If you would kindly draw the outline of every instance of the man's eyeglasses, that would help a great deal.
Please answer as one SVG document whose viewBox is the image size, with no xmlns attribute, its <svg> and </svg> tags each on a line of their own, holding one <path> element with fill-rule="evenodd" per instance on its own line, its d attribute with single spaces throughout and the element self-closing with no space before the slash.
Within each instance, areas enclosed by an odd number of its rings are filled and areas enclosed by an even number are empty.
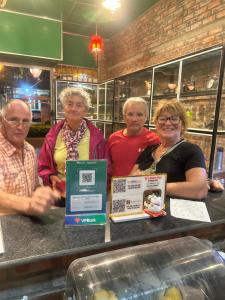
<svg viewBox="0 0 225 300">
<path fill-rule="evenodd" d="M 31 121 L 15 120 L 8 120 L 5 118 L 3 119 L 9 124 L 14 127 L 16 127 L 20 125 L 24 126 L 22 127 L 27 127 L 31 125 Z"/>
<path fill-rule="evenodd" d="M 160 124 L 164 124 L 169 120 L 171 124 L 175 125 L 179 124 L 180 120 L 179 116 L 173 116 L 169 117 L 163 116 L 159 116 L 157 119 L 158 123 Z"/>
<path fill-rule="evenodd" d="M 136 118 L 144 118 L 146 115 L 143 113 L 140 112 L 136 113 L 130 112 L 124 115 L 128 118 L 138 117 Z"/>
</svg>

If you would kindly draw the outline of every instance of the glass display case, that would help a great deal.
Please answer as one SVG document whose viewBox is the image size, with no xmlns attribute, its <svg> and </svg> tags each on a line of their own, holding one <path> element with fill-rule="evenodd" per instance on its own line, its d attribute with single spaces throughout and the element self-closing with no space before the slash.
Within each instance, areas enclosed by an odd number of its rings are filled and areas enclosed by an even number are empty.
<svg viewBox="0 0 225 300">
<path fill-rule="evenodd" d="M 175 61 L 177 62 L 173 62 L 158 66 L 153 68 L 153 91 L 151 99 L 151 104 L 152 102 L 150 113 L 150 119 L 151 121 L 154 114 L 154 112 L 155 108 L 160 100 L 165 100 L 169 99 L 172 100 L 176 100 L 178 99 L 179 91 L 179 82 L 178 78 L 180 66 L 180 61 Z"/>
<path fill-rule="evenodd" d="M 224 153 L 225 141 L 225 130 L 224 126 L 225 118 L 225 70 L 221 70 L 223 77 L 223 81 L 221 80 L 222 89 L 221 94 L 221 98 L 217 98 L 219 103 L 217 106 L 216 115 L 213 120 L 213 121 L 217 119 L 219 120 L 216 124 L 218 128 L 214 128 L 217 133 L 215 140 L 214 139 L 215 147 L 214 157 L 213 164 L 213 176 L 217 179 L 219 179 L 224 185 L 225 181 L 225 157 Z M 223 64 L 225 63 L 223 60 Z"/>
<path fill-rule="evenodd" d="M 153 95 L 153 99 L 160 99 L 165 97 L 168 98 L 177 98 L 178 84 L 179 64 L 179 62 L 174 62 L 165 65 L 159 66 L 154 68 L 154 76 Z"/>
<path fill-rule="evenodd" d="M 122 300 L 126 299 L 159 300 L 168 299 L 191 300 L 195 299 L 204 300 L 224 299 L 225 263 L 219 253 L 213 250 L 210 242 L 200 240 L 193 237 L 184 237 L 175 239 L 121 249 L 77 259 L 70 266 L 67 273 L 66 288 L 67 299 L 86 300 Z"/>
<path fill-rule="evenodd" d="M 106 87 L 106 96 L 105 98 L 106 102 L 105 119 L 105 120 L 110 121 L 112 121 L 113 117 L 113 113 L 112 115 L 113 110 L 113 106 L 114 92 L 114 80 L 112 81 L 108 81 L 110 82 L 105 83 Z"/>
<path fill-rule="evenodd" d="M 221 48 L 217 49 L 211 50 L 183 58 L 177 61 L 153 68 L 154 78 L 153 89 L 152 116 L 154 112 L 154 108 L 157 104 L 159 100 L 176 99 L 181 101 L 184 105 L 187 111 L 187 114 L 189 118 L 189 129 L 194 129 L 208 131 L 206 130 L 212 131 L 217 97 L 221 55 Z"/>
<path fill-rule="evenodd" d="M 223 182 L 225 179 L 225 157 L 224 153 L 225 137 L 225 81 L 223 81 L 224 73 L 224 47 L 216 47 L 162 64 L 121 77 L 111 81 L 99 84 L 61 81 L 56 81 L 56 119 L 63 117 L 62 109 L 58 97 L 59 92 L 66 86 L 76 86 L 85 88 L 92 95 L 92 107 L 89 113 L 89 117 L 96 121 L 97 126 L 102 130 L 106 138 L 113 132 L 125 127 L 122 109 L 127 98 L 132 97 L 141 97 L 146 100 L 149 108 L 149 118 L 145 125 L 148 128 L 154 129 L 154 125 L 152 119 L 154 112 L 156 106 L 160 100 L 169 100 L 176 99 L 182 102 L 185 107 L 189 121 L 189 127 L 187 132 L 185 138 L 191 142 L 196 143 L 202 148 L 205 158 L 209 177 L 219 178 Z"/>
<path fill-rule="evenodd" d="M 142 71 L 131 74 L 115 80 L 115 89 L 114 106 L 113 129 L 115 131 L 119 129 L 124 127 L 123 120 L 123 111 L 122 111 L 124 103 L 129 97 L 141 97 L 147 101 L 148 107 L 150 111 L 150 100 L 152 89 L 152 69 L 148 69 Z M 146 125 L 149 121 L 148 119 Z"/>
<path fill-rule="evenodd" d="M 112 123 L 105 122 L 101 121 L 96 121 L 98 122 L 95 122 L 96 127 L 100 129 L 102 132 L 105 138 L 107 139 L 112 132 Z"/>
<path fill-rule="evenodd" d="M 189 127 L 194 128 L 208 130 L 212 130 L 216 104 L 217 97 L 219 76 L 220 68 L 221 54 L 221 50 L 216 50 L 205 53 L 191 57 L 182 61 L 182 71 L 181 84 L 180 99 L 184 105 L 187 110 L 189 118 Z M 223 120 L 220 125 L 223 127 Z"/>
<path fill-rule="evenodd" d="M 108 121 L 112 121 L 113 102 L 114 90 L 114 81 L 110 81 L 98 85 L 98 119 L 101 120 Z"/>
<path fill-rule="evenodd" d="M 113 121 L 116 122 L 122 122 L 123 120 L 123 113 L 122 111 L 123 105 L 126 100 L 126 99 L 130 97 L 130 93 L 131 91 L 130 86 L 129 75 L 128 77 L 124 79 L 122 78 L 118 80 L 115 80 L 115 86 L 114 105 L 114 116 Z"/>
<path fill-rule="evenodd" d="M 112 132 L 112 113 L 113 105 L 114 85 L 114 81 L 111 81 L 100 84 L 87 83 L 74 81 L 70 81 L 56 80 L 55 83 L 55 119 L 58 120 L 64 118 L 62 106 L 59 99 L 59 95 L 62 90 L 67 87 L 73 87 L 82 88 L 90 94 L 92 102 L 92 106 L 90 108 L 88 113 L 87 118 L 92 119 L 94 124 L 101 130 L 106 139 Z"/>
<path fill-rule="evenodd" d="M 124 126 L 123 122 L 122 109 L 124 103 L 127 98 L 133 96 L 139 96 L 145 99 L 150 107 L 149 120 L 145 127 L 154 128 L 152 120 L 155 108 L 160 100 L 170 100 L 174 99 L 182 102 L 185 107 L 189 121 L 189 128 L 185 138 L 194 143 L 197 143 L 203 150 L 205 157 L 209 176 L 219 178 L 225 180 L 225 158 L 223 154 L 225 134 L 225 82 L 219 82 L 223 80 L 224 64 L 224 47 L 216 47 L 197 53 L 166 63 L 131 74 L 122 77 L 115 80 L 114 116 L 113 123 L 113 131 Z"/>
</svg>

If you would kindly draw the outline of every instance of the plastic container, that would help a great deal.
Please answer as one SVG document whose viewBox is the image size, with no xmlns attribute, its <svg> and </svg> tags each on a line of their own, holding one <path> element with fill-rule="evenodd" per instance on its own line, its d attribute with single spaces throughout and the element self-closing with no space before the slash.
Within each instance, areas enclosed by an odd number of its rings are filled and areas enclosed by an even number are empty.
<svg viewBox="0 0 225 300">
<path fill-rule="evenodd" d="M 176 299 L 193 300 L 211 299 L 216 300 L 225 299 L 224 287 L 225 279 L 225 265 L 223 259 L 217 252 L 213 250 L 210 242 L 207 243 L 193 237 L 186 237 L 177 239 L 126 248 L 86 257 L 78 259 L 71 263 L 67 275 L 67 281 L 66 294 L 68 299 L 85 300 L 122 300 L 133 299 L 172 300 Z"/>
</svg>

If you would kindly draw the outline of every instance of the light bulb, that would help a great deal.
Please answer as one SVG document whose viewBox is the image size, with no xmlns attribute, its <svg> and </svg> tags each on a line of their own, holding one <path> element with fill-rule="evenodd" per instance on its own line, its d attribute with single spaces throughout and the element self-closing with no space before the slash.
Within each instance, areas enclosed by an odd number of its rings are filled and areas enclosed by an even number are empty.
<svg viewBox="0 0 225 300">
<path fill-rule="evenodd" d="M 102 3 L 103 7 L 114 12 L 119 9 L 121 8 L 121 1 L 119 0 L 104 0 Z"/>
</svg>

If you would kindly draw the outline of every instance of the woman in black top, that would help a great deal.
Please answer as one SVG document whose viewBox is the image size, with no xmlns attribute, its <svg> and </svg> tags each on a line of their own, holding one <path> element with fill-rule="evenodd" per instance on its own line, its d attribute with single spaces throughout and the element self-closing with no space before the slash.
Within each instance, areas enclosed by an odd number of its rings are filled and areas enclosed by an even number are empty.
<svg viewBox="0 0 225 300">
<path fill-rule="evenodd" d="M 160 101 L 156 109 L 154 117 L 154 121 L 158 135 L 159 135 L 161 142 L 158 146 L 151 147 L 147 147 L 138 158 L 134 167 L 130 175 L 157 173 L 167 173 L 167 182 L 166 189 L 167 195 L 195 199 L 202 199 L 206 197 L 208 191 L 207 182 L 207 176 L 204 156 L 200 148 L 196 145 L 184 140 L 184 134 L 187 128 L 187 118 L 185 110 L 181 102 L 169 100 L 171 101 Z"/>
</svg>

